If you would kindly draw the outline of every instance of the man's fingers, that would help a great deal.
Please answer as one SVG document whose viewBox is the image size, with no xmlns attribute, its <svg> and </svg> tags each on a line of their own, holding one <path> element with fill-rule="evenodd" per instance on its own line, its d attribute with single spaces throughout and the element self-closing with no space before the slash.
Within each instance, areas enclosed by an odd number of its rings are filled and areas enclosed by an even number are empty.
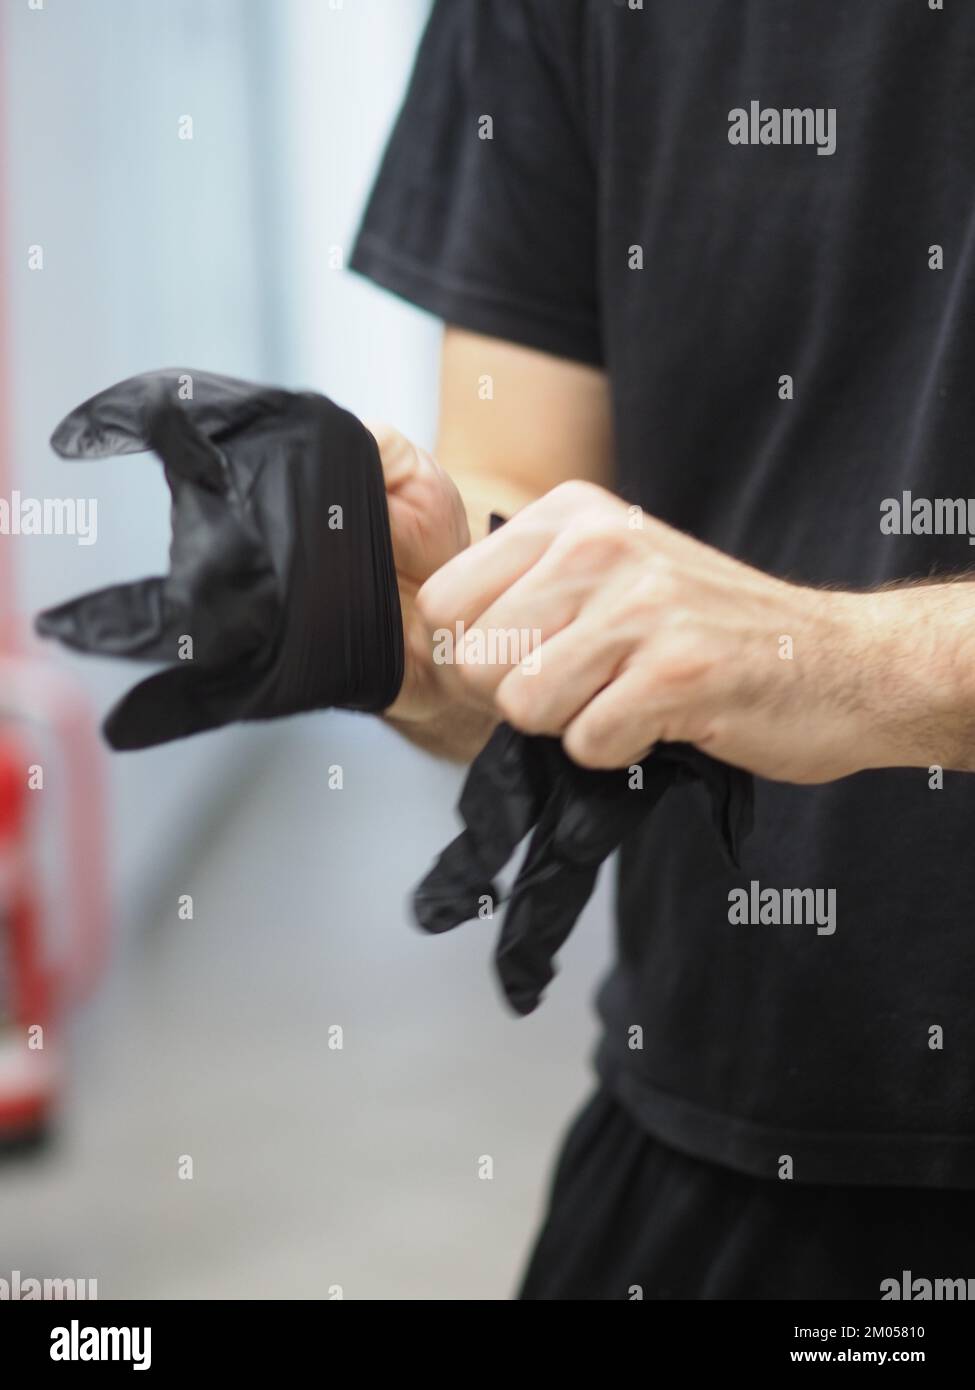
<svg viewBox="0 0 975 1390">
<path fill-rule="evenodd" d="M 494 694 L 496 708 L 503 718 L 525 733 L 558 736 L 615 675 L 622 655 L 617 646 L 605 640 L 610 635 L 596 630 L 582 619 L 571 623 L 535 648 L 527 659 L 503 672 Z"/>
<path fill-rule="evenodd" d="M 509 625 L 522 613 L 517 625 L 545 626 L 546 616 L 539 611 L 537 622 L 530 609 L 536 595 L 533 587 L 514 587 L 537 568 L 538 593 L 546 585 L 563 611 L 552 618 L 554 632 L 571 620 L 620 553 L 621 541 L 627 534 L 622 519 L 626 515 L 617 499 L 591 483 L 571 482 L 559 486 L 521 509 L 515 516 L 442 567 L 425 583 L 418 597 L 421 612 L 431 628 L 463 622 L 465 629 L 483 621 L 501 628 Z M 505 607 L 495 611 L 503 594 Z M 612 525 L 605 525 L 606 516 L 612 517 Z"/>
<path fill-rule="evenodd" d="M 432 465 L 432 461 L 427 453 L 421 450 L 400 431 L 386 422 L 370 420 L 362 422 L 377 441 L 387 493 L 394 493 L 422 471 L 426 465 Z"/>
<path fill-rule="evenodd" d="M 447 625 L 452 629 L 459 621 L 469 628 L 508 589 L 531 568 L 546 551 L 551 539 L 550 532 L 540 528 L 516 527 L 511 522 L 464 550 L 435 572 L 422 587 L 418 596 L 420 611 L 431 630 Z"/>
<path fill-rule="evenodd" d="M 395 562 L 399 579 L 417 587 L 470 542 L 470 536 L 464 506 L 454 482 L 428 452 L 416 446 L 398 430 L 388 424 L 372 421 L 367 427 L 377 443 L 387 498 Z"/>
<path fill-rule="evenodd" d="M 504 680 L 524 667 L 537 677 L 544 652 L 552 650 L 550 643 L 575 617 L 578 602 L 551 585 L 536 585 L 531 582 L 536 571 L 532 570 L 503 594 L 499 602 L 488 609 L 476 622 L 463 627 L 434 628 L 435 652 L 446 650 L 445 662 L 454 678 L 479 702 L 490 704 Z M 549 731 L 547 726 L 538 726 L 515 718 L 509 721 L 527 732 Z M 449 645 L 444 645 L 443 634 L 449 637 Z"/>
<path fill-rule="evenodd" d="M 544 556 L 563 527 L 578 515 L 581 504 L 604 505 L 607 495 L 600 489 L 583 483 L 568 483 L 560 486 L 522 508 L 515 516 L 463 551 L 437 571 L 425 584 L 419 595 L 420 608 L 432 628 L 461 621 L 469 627 Z"/>
<path fill-rule="evenodd" d="M 598 769 L 617 768 L 640 762 L 660 735 L 651 726 L 654 718 L 645 674 L 631 669 L 623 672 L 596 695 L 569 724 L 563 734 L 562 741 L 567 755 L 582 767 Z"/>
</svg>

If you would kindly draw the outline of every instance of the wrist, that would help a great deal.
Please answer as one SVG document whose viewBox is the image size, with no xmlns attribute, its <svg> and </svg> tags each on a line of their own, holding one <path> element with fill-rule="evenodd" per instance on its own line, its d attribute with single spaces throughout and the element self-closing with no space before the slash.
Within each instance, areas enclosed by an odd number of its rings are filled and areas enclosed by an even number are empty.
<svg viewBox="0 0 975 1390">
<path fill-rule="evenodd" d="M 860 630 L 860 659 L 857 672 L 859 721 L 864 768 L 964 766 L 966 761 L 957 747 L 959 729 L 971 721 L 973 685 L 971 676 L 963 673 L 956 627 L 948 619 L 944 587 L 918 587 L 847 596 L 857 605 L 850 614 Z"/>
</svg>

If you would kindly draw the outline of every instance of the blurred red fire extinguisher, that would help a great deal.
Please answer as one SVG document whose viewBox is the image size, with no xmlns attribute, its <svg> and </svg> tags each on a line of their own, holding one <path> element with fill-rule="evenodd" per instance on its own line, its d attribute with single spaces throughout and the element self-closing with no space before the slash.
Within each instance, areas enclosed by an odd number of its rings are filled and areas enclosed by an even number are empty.
<svg viewBox="0 0 975 1390">
<path fill-rule="evenodd" d="M 38 911 L 29 868 L 29 841 L 24 762 L 13 739 L 5 730 L 0 736 L 0 1140 L 10 1144 L 42 1134 L 53 1081 L 49 1075 L 51 1053 L 43 1047 L 50 1022 L 50 993 L 39 949 Z"/>
<path fill-rule="evenodd" d="M 51 1131 L 65 1069 L 66 1027 L 71 1007 L 87 992 L 102 964 L 108 917 L 103 845 L 101 780 L 103 757 L 86 703 L 65 670 L 31 654 L 23 638 L 14 595 L 13 537 L 0 534 L 0 1155 L 34 1146 Z M 0 278 L 0 495 L 8 495 L 9 415 L 10 385 L 4 276 Z M 5 213 L 3 129 L 0 125 L 0 264 L 4 265 Z"/>
<path fill-rule="evenodd" d="M 101 755 L 86 707 L 68 679 L 57 670 L 27 656 L 0 656 L 0 1155 L 35 1148 L 52 1133 L 65 1071 L 66 1028 L 72 1008 L 88 991 L 103 965 L 108 919 L 102 838 Z"/>
<path fill-rule="evenodd" d="M 50 1029 L 51 998 L 39 930 L 39 912 L 30 865 L 30 842 L 24 760 L 10 731 L 0 731 L 0 1143 L 8 1147 L 37 1140 L 45 1131 L 55 1086 Z"/>
</svg>

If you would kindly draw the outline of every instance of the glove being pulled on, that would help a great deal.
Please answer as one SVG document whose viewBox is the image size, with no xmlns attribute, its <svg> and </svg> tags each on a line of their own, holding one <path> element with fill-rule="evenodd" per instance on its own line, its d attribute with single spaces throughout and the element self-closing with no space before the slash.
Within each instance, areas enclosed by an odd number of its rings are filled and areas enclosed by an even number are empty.
<svg viewBox="0 0 975 1390">
<path fill-rule="evenodd" d="M 555 973 L 554 960 L 593 891 L 601 863 L 649 816 L 666 791 L 675 783 L 699 779 L 708 791 L 715 830 L 728 860 L 736 866 L 740 842 L 752 827 L 753 781 L 750 774 L 717 761 L 689 744 L 659 743 L 635 770 L 601 771 L 583 769 L 568 758 L 558 739 L 524 735 L 501 723 L 472 764 L 458 804 L 465 830 L 447 847 L 414 893 L 414 911 L 419 924 L 429 932 L 443 932 L 477 916 L 482 900 L 500 901 L 494 881 L 530 831 L 531 839 L 511 892 L 495 953 L 495 963 L 506 998 L 518 1014 L 533 1012 Z"/>
<path fill-rule="evenodd" d="M 65 458 L 94 458 L 153 450 L 160 457 L 173 502 L 169 574 L 101 589 L 47 610 L 36 618 L 37 631 L 81 651 L 172 664 L 133 687 L 109 713 L 103 730 L 114 749 L 144 748 L 242 720 L 260 720 L 329 706 L 375 711 L 392 704 L 403 680 L 403 633 L 381 462 L 375 439 L 355 417 L 320 394 L 271 388 L 201 371 L 169 369 L 134 376 L 99 393 L 70 413 L 53 433 L 51 446 Z"/>
</svg>

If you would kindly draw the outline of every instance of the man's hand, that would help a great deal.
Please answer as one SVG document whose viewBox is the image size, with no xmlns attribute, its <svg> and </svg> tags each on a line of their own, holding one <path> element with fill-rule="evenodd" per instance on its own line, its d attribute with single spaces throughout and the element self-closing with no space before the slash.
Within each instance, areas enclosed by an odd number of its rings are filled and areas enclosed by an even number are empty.
<svg viewBox="0 0 975 1390">
<path fill-rule="evenodd" d="M 443 696 L 439 694 L 425 629 L 416 612 L 416 595 L 423 582 L 471 543 L 466 510 L 455 484 L 431 456 L 389 425 L 369 424 L 379 446 L 385 479 L 391 534 L 404 624 L 405 672 L 400 694 L 386 714 L 395 722 L 423 723 L 442 712 Z"/>
<path fill-rule="evenodd" d="M 486 536 L 491 511 L 510 517 L 568 477 L 607 483 L 612 480 L 611 404 L 604 371 L 447 324 L 443 335 L 436 454 L 442 467 L 388 426 L 375 426 L 386 478 L 392 536 L 406 630 L 406 675 L 400 696 L 387 713 L 388 722 L 413 742 L 440 756 L 466 761 L 476 756 L 498 718 L 450 681 L 434 661 L 428 632 L 415 613 L 416 590 L 440 567 L 474 540 Z"/>
<path fill-rule="evenodd" d="M 584 767 L 611 768 L 638 762 L 657 740 L 688 741 L 718 758 L 772 779 L 803 783 L 825 782 L 871 766 L 926 764 L 932 749 L 907 732 L 913 718 L 933 706 L 932 683 L 907 619 L 911 608 L 945 591 L 919 589 L 864 595 L 789 584 L 749 567 L 663 524 L 595 485 L 575 482 L 558 485 L 495 533 L 459 554 L 425 582 L 417 599 L 430 644 L 463 626 L 463 645 L 443 671 L 462 699 L 473 699 L 524 732 L 560 736 L 569 755 Z M 513 651 L 515 633 L 542 643 L 526 662 L 526 645 Z M 965 601 L 975 628 L 970 588 Z"/>
</svg>

